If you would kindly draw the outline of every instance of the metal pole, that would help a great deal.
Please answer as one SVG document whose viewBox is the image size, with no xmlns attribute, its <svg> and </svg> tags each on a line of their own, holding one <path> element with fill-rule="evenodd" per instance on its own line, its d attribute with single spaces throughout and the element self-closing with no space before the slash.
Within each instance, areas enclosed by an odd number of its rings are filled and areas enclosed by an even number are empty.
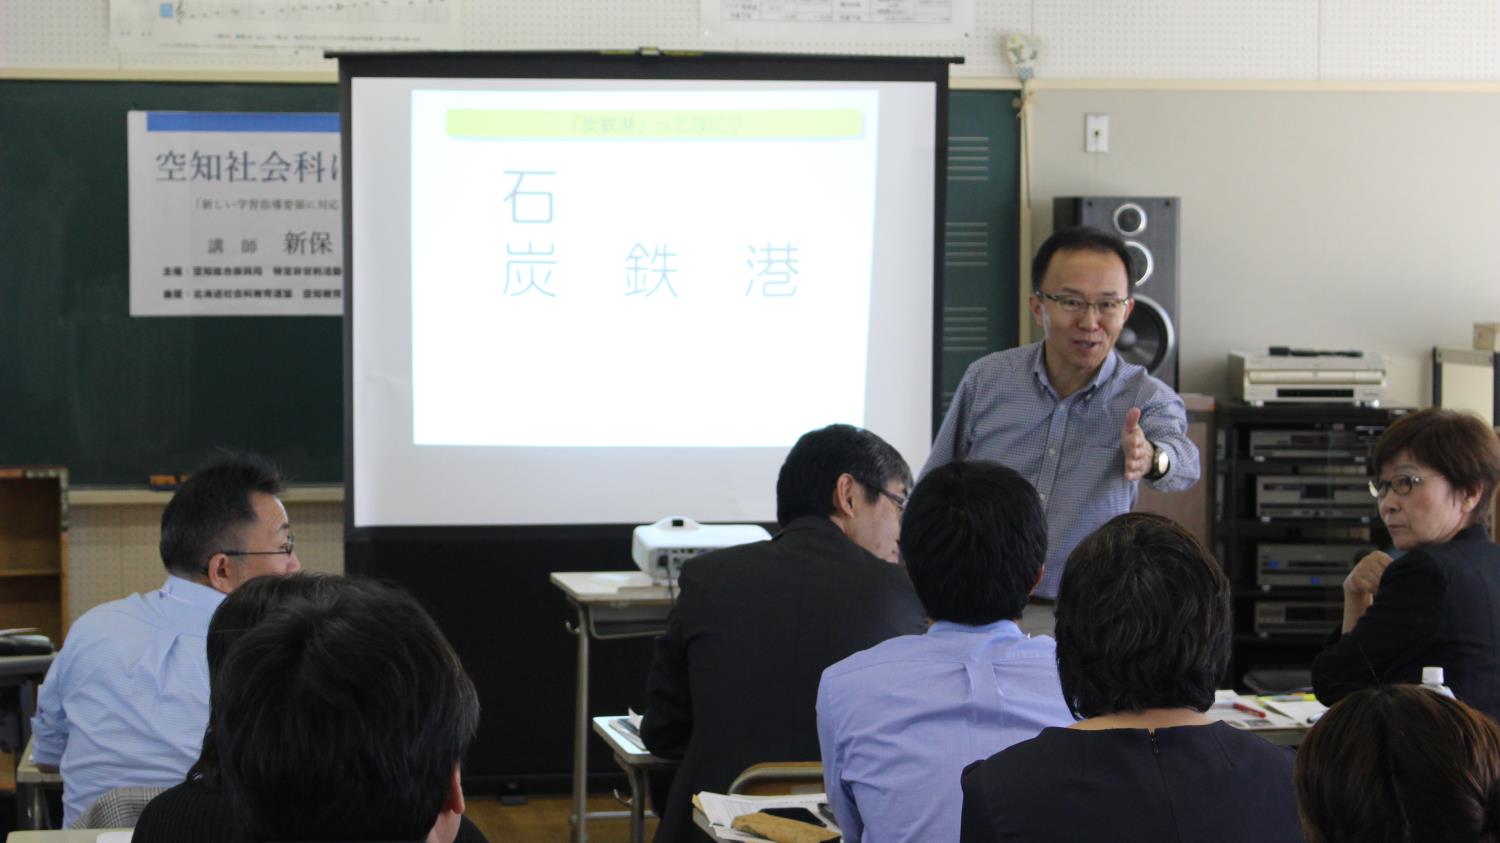
<svg viewBox="0 0 1500 843">
<path fill-rule="evenodd" d="M 578 626 L 571 630 L 577 637 L 578 643 L 575 712 L 573 790 L 574 811 L 572 843 L 586 843 L 587 795 L 587 748 L 589 661 L 589 627 L 586 609 L 582 603 L 575 603 L 578 617 Z"/>
</svg>

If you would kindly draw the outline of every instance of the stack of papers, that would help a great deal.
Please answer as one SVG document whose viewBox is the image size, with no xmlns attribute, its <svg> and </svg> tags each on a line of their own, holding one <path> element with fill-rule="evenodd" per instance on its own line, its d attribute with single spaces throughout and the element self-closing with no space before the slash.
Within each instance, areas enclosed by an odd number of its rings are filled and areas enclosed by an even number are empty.
<svg viewBox="0 0 1500 843">
<path fill-rule="evenodd" d="M 693 800 L 711 824 L 715 835 L 722 840 L 757 841 L 764 843 L 764 838 L 734 830 L 731 826 L 735 817 L 759 812 L 767 808 L 805 808 L 816 816 L 826 816 L 827 798 L 825 794 L 807 794 L 776 796 L 758 796 L 726 795 L 700 791 Z M 825 819 L 825 827 L 838 831 L 833 822 Z"/>
</svg>

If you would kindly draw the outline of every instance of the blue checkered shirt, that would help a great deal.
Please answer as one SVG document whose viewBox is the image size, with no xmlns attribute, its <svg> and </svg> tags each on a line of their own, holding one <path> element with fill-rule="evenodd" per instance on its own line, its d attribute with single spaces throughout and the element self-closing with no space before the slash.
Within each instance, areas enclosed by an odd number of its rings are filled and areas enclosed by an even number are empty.
<svg viewBox="0 0 1500 843">
<path fill-rule="evenodd" d="M 1136 406 L 1141 409 L 1140 427 L 1148 440 L 1169 453 L 1170 469 L 1164 477 L 1148 483 L 1160 491 L 1181 491 L 1191 487 L 1200 477 L 1199 451 L 1186 434 L 1186 409 L 1178 394 L 1140 367 L 1123 361 L 1112 351 L 1090 384 L 1062 400 L 1050 384 L 1043 362 L 1041 343 L 990 354 L 969 366 L 952 401 L 922 473 L 957 459 L 985 459 L 1008 465 L 1032 483 L 1040 495 L 1048 523 L 1048 549 L 1045 574 L 1034 594 L 1055 600 L 1066 559 L 1080 541 L 1111 518 L 1134 508 L 1138 482 L 1125 481 L 1121 439 L 1127 412 Z"/>
</svg>

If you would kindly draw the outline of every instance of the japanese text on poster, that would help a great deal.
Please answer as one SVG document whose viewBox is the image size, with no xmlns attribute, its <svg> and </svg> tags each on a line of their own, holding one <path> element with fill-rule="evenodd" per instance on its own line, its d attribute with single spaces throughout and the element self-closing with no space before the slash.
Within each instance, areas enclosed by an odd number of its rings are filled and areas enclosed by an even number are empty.
<svg viewBox="0 0 1500 843">
<path fill-rule="evenodd" d="M 128 116 L 130 210 L 130 311 L 132 316 L 342 315 L 344 286 L 338 114 L 130 112 Z"/>
</svg>

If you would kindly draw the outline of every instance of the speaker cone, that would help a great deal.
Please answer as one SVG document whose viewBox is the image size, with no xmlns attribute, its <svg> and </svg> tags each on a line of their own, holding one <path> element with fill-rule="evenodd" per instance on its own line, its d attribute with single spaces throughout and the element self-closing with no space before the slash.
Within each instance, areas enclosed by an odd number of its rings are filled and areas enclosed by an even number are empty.
<svg viewBox="0 0 1500 843">
<path fill-rule="evenodd" d="M 1133 257 L 1129 267 L 1133 287 L 1137 288 L 1145 284 L 1150 278 L 1155 269 L 1153 256 L 1149 248 L 1137 241 L 1125 241 L 1125 245 Z"/>
<path fill-rule="evenodd" d="M 1116 342 L 1116 349 L 1122 358 L 1128 362 L 1145 367 L 1153 376 L 1175 348 L 1176 340 L 1170 317 L 1162 306 L 1146 296 L 1136 295 L 1134 307 Z"/>
<path fill-rule="evenodd" d="M 1147 215 L 1145 209 L 1139 204 L 1132 202 L 1126 202 L 1118 206 L 1114 211 L 1112 217 L 1113 224 L 1120 235 L 1127 237 L 1132 237 L 1140 234 L 1147 227 Z"/>
</svg>

